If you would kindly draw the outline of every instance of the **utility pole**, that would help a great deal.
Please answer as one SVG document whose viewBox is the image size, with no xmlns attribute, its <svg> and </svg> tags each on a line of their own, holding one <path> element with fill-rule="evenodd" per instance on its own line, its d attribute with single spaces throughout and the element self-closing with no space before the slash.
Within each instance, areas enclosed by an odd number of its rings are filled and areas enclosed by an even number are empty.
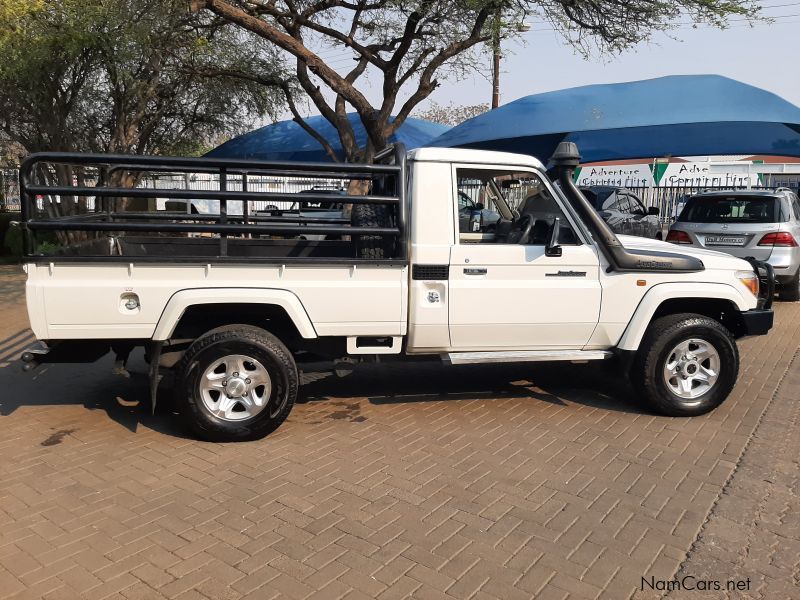
<svg viewBox="0 0 800 600">
<path fill-rule="evenodd" d="M 495 109 L 499 106 L 500 98 L 500 66 L 501 62 L 500 39 L 499 24 L 495 26 L 492 36 L 492 41 L 493 67 L 492 71 L 493 75 L 493 84 L 491 105 L 491 109 Z"/>
<path fill-rule="evenodd" d="M 501 30 L 502 24 L 499 13 L 495 18 L 491 42 L 492 50 L 492 92 L 491 109 L 498 108 L 500 101 L 500 70 L 502 54 L 501 53 Z M 522 33 L 528 32 L 530 28 L 529 24 L 525 23 L 518 23 L 511 28 L 517 32 Z"/>
</svg>

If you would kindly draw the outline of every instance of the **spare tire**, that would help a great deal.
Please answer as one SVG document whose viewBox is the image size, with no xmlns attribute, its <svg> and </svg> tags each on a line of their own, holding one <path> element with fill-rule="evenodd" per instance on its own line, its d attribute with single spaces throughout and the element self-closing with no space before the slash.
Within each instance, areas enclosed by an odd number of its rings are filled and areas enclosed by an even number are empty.
<svg viewBox="0 0 800 600">
<path fill-rule="evenodd" d="M 351 236 L 355 250 L 357 258 L 371 260 L 382 260 L 394 256 L 395 242 L 394 236 L 388 235 L 378 235 L 361 234 Z M 381 204 L 354 204 L 351 213 L 351 226 L 358 227 L 389 228 L 394 225 L 393 213 L 390 206 Z"/>
</svg>

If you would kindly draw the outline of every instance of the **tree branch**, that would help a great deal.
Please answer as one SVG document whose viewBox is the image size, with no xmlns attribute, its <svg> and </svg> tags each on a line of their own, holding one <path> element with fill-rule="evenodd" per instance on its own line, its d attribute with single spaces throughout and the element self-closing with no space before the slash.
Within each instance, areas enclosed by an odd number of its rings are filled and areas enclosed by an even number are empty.
<svg viewBox="0 0 800 600">
<path fill-rule="evenodd" d="M 477 15 L 469 36 L 462 40 L 452 43 L 434 56 L 422 72 L 418 86 L 414 93 L 406 100 L 392 123 L 388 125 L 388 135 L 392 135 L 405 121 L 413 109 L 436 89 L 438 82 L 433 79 L 436 72 L 447 60 L 477 44 L 488 40 L 488 36 L 482 35 L 483 28 L 490 14 L 489 8 L 484 8 Z"/>
<path fill-rule="evenodd" d="M 367 98 L 331 68 L 318 56 L 304 45 L 298 34 L 294 37 L 279 30 L 265 21 L 254 16 L 241 9 L 235 7 L 223 0 L 205 0 L 205 6 L 214 13 L 230 21 L 235 23 L 273 43 L 296 57 L 299 65 L 302 61 L 304 72 L 306 68 L 319 77 L 337 94 L 341 94 L 356 110 L 363 120 L 371 119 L 373 110 Z M 303 84 L 304 89 L 308 92 L 307 86 Z"/>
</svg>

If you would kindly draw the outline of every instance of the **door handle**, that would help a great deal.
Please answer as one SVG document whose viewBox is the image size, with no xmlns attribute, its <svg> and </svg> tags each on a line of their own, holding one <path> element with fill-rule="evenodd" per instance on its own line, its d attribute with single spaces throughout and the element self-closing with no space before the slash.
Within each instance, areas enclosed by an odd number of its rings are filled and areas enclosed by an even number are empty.
<svg viewBox="0 0 800 600">
<path fill-rule="evenodd" d="M 466 275 L 483 275 L 487 274 L 488 270 L 485 268 L 464 268 L 462 272 Z"/>
</svg>

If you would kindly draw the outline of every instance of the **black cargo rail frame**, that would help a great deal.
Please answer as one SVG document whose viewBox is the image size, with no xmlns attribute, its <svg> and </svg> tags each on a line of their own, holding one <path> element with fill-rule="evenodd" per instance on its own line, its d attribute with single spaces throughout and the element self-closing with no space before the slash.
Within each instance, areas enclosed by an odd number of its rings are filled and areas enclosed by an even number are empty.
<svg viewBox="0 0 800 600">
<path fill-rule="evenodd" d="M 286 263 L 293 262 L 407 264 L 407 167 L 405 146 L 396 143 L 378 154 L 374 164 L 260 161 L 256 160 L 170 157 L 56 152 L 33 154 L 23 161 L 20 170 L 21 212 L 26 260 L 37 262 L 207 262 L 237 263 L 246 262 Z M 37 231 L 134 232 L 163 233 L 219 233 L 219 253 L 215 256 L 186 256 L 64 255 L 35 254 L 35 235 Z M 227 235 L 305 234 L 310 235 L 383 235 L 396 237 L 396 255 L 384 260 L 353 257 L 229 256 L 227 252 Z M 354 180 L 381 181 L 380 187 L 385 189 L 387 177 L 393 180 L 389 193 L 355 196 L 313 192 L 290 193 L 248 191 L 248 175 L 267 175 L 281 177 L 316 177 L 350 181 Z M 203 190 L 111 187 L 107 185 L 114 171 L 173 173 L 187 175 L 204 173 L 218 176 L 220 190 Z M 380 204 L 396 206 L 395 223 L 389 227 L 354 227 L 347 218 L 300 215 L 303 205 L 317 202 L 344 204 Z M 197 214 L 171 211 L 145 212 L 121 212 L 116 210 L 116 198 L 156 198 L 172 200 L 219 200 L 219 215 Z M 77 166 L 97 168 L 98 174 L 96 186 L 74 186 L 36 183 L 36 167 L 41 166 Z M 94 197 L 94 212 L 35 219 L 37 196 Z M 249 214 L 249 202 L 275 201 L 296 203 L 298 215 Z M 227 215 L 227 201 L 242 201 L 243 215 Z M 230 175 L 241 176 L 242 191 L 228 190 L 228 179 Z"/>
</svg>

